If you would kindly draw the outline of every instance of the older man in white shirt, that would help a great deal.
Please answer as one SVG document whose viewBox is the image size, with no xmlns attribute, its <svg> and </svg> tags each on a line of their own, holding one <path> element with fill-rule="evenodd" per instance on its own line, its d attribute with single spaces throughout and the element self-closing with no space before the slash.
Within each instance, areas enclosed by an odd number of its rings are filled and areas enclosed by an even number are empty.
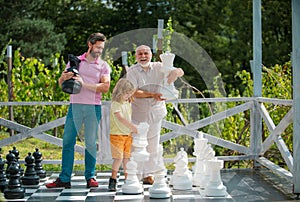
<svg viewBox="0 0 300 202">
<path fill-rule="evenodd" d="M 163 85 L 164 78 L 164 74 L 161 70 L 162 66 L 162 62 L 151 62 L 152 54 L 150 47 L 145 45 L 137 46 L 135 55 L 137 63 L 129 68 L 127 71 L 126 78 L 132 82 L 137 89 L 134 95 L 135 99 L 132 105 L 132 120 L 136 125 L 142 122 L 146 122 L 149 124 L 149 128 L 147 136 L 148 143 L 147 150 L 150 154 L 149 161 L 144 163 L 143 165 L 139 165 L 139 173 L 143 174 L 143 182 L 146 184 L 153 184 L 154 181 L 153 176 L 156 170 L 157 153 L 159 146 L 160 135 L 162 120 L 167 114 L 165 103 L 165 99 L 161 97 L 160 89 Z M 180 68 L 174 68 L 168 76 L 168 83 L 172 83 L 179 77 L 183 76 L 185 72 Z"/>
</svg>

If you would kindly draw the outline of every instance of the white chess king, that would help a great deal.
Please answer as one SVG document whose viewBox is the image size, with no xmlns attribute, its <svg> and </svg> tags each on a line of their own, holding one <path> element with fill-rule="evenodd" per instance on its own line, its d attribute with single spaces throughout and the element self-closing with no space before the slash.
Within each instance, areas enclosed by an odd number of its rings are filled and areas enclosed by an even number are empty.
<svg viewBox="0 0 300 202">
<path fill-rule="evenodd" d="M 168 100 L 177 99 L 178 97 L 179 92 L 176 89 L 173 83 L 168 84 L 167 79 L 167 77 L 174 68 L 173 63 L 175 56 L 175 54 L 171 53 L 168 51 L 167 50 L 164 54 L 160 54 L 160 58 L 162 62 L 163 66 L 161 70 L 164 74 L 164 79 L 163 86 L 161 90 L 162 95 L 163 94 L 162 98 L 164 98 Z"/>
</svg>

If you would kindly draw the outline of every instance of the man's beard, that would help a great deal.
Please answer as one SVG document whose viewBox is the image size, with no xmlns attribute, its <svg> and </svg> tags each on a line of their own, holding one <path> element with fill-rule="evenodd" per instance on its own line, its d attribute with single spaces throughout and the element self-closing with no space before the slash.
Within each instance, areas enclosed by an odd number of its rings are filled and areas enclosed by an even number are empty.
<svg viewBox="0 0 300 202">
<path fill-rule="evenodd" d="M 150 66 L 150 60 L 149 62 L 142 64 L 143 63 L 138 63 L 144 68 L 146 68 Z"/>
<path fill-rule="evenodd" d="M 90 54 L 93 58 L 97 58 L 101 55 L 99 53 L 92 50 L 91 50 Z"/>
</svg>

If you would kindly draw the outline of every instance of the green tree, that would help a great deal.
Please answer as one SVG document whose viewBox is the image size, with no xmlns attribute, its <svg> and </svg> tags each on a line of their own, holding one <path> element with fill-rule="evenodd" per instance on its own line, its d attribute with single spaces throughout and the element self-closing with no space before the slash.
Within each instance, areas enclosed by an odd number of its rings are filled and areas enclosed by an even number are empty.
<svg viewBox="0 0 300 202">
<path fill-rule="evenodd" d="M 36 18 L 35 15 L 43 6 L 44 1 L 30 1 L 26 0 L 6 1 L 0 0 L 0 20 L 1 24 L 0 31 L 2 33 L 0 37 L 0 44 L 5 45 L 12 39 L 11 44 L 15 50 L 21 48 L 22 55 L 29 57 L 35 57 L 41 59 L 45 61 L 46 65 L 49 65 L 50 59 L 52 55 L 56 53 L 61 53 L 64 49 L 64 45 L 66 44 L 65 33 L 56 33 L 54 29 L 55 25 L 51 22 L 46 19 Z"/>
<path fill-rule="evenodd" d="M 13 39 L 11 45 L 20 49 L 21 54 L 26 57 L 34 57 L 42 59 L 46 65 L 49 65 L 51 56 L 56 53 L 60 53 L 64 48 L 65 43 L 66 44 L 65 33 L 59 34 L 55 34 L 54 30 L 54 26 L 51 22 L 44 20 L 39 20 L 23 19 L 12 23 L 9 29 L 9 34 L 7 35 L 7 39 Z"/>
<path fill-rule="evenodd" d="M 242 1 L 238 0 L 228 0 L 224 1 L 214 0 L 197 0 L 185 1 L 177 0 L 175 4 L 173 12 L 171 13 L 174 23 L 174 29 L 176 32 L 183 33 L 192 39 L 205 49 L 211 57 L 222 75 L 222 77 L 227 87 L 226 89 L 228 93 L 231 87 L 239 88 L 240 84 L 238 80 L 232 79 L 237 71 L 245 70 L 250 72 L 250 62 L 253 58 L 253 49 L 252 8 L 253 0 Z M 291 1 L 262 1 L 262 25 L 263 57 L 263 64 L 267 66 L 272 66 L 275 64 L 281 64 L 289 60 L 288 56 L 291 49 Z M 203 90 L 203 83 L 197 81 L 191 77 L 190 83 L 198 88 Z M 192 68 L 185 68 L 187 74 L 193 75 Z"/>
<path fill-rule="evenodd" d="M 99 0 L 82 0 L 78 1 L 70 0 L 48 0 L 44 5 L 37 14 L 39 18 L 46 19 L 52 22 L 55 26 L 55 31 L 58 33 L 64 33 L 67 40 L 67 43 L 64 50 L 60 52 L 62 56 L 66 59 L 68 54 L 78 55 L 87 50 L 87 39 L 91 33 L 101 32 L 108 38 L 114 35 L 115 31 L 113 28 L 111 17 L 111 9 L 107 8 L 103 2 Z"/>
</svg>

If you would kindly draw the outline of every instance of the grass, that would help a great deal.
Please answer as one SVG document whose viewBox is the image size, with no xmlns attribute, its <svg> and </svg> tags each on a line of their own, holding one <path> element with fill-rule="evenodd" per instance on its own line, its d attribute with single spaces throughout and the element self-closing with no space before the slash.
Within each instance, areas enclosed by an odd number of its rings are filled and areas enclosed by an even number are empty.
<svg viewBox="0 0 300 202">
<path fill-rule="evenodd" d="M 35 148 L 39 148 L 39 150 L 42 154 L 42 157 L 45 161 L 45 159 L 50 160 L 60 160 L 62 157 L 61 153 L 62 147 L 40 140 L 36 138 L 31 137 L 24 140 L 18 142 L 12 145 L 8 145 L 1 148 L 2 149 L 0 153 L 3 161 L 4 160 L 6 159 L 6 155 L 8 154 L 10 150 L 13 150 L 13 147 L 17 147 L 16 148 L 19 152 L 19 156 L 20 160 L 25 160 L 25 159 L 29 152 L 32 154 L 35 152 Z M 49 171 L 61 171 L 61 165 L 55 164 L 43 164 L 43 161 L 42 163 L 44 170 Z M 106 171 L 107 170 L 111 170 L 111 166 L 107 165 L 97 164 L 96 166 L 96 170 Z M 84 165 L 79 164 L 75 164 L 74 167 L 74 171 L 83 171 L 84 169 Z M 84 160 L 84 156 L 81 154 L 77 152 L 75 152 L 75 160 Z M 4 132 L 0 132 L 0 139 L 2 140 L 9 137 L 9 134 Z M 83 143 L 79 141 L 76 143 L 83 146 Z"/>
<path fill-rule="evenodd" d="M 20 160 L 25 160 L 25 159 L 29 152 L 35 152 L 35 148 L 39 148 L 39 150 L 42 154 L 43 160 L 59 160 L 62 158 L 61 153 L 62 147 L 40 140 L 36 138 L 31 137 L 24 140 L 18 142 L 12 145 L 9 145 L 2 147 L 0 153 L 3 160 L 5 160 L 6 156 L 9 152 L 15 146 L 19 152 L 19 156 Z M 45 171 L 57 172 L 61 171 L 61 165 L 55 164 L 44 164 L 42 163 L 43 167 Z M 96 171 L 111 171 L 111 165 L 101 164 L 96 164 Z M 73 171 L 84 171 L 84 164 L 74 164 Z M 166 163 L 165 165 L 167 170 L 174 170 L 175 168 L 174 163 Z M 75 152 L 75 160 L 84 160 L 84 156 L 82 154 Z M 9 134 L 4 132 L 0 132 L 0 139 L 4 139 L 9 137 Z M 166 155 L 165 158 L 175 158 L 176 154 Z M 77 145 L 83 145 L 83 142 L 77 141 Z M 189 163 L 188 167 L 191 169 L 193 164 L 194 163 Z"/>
</svg>

